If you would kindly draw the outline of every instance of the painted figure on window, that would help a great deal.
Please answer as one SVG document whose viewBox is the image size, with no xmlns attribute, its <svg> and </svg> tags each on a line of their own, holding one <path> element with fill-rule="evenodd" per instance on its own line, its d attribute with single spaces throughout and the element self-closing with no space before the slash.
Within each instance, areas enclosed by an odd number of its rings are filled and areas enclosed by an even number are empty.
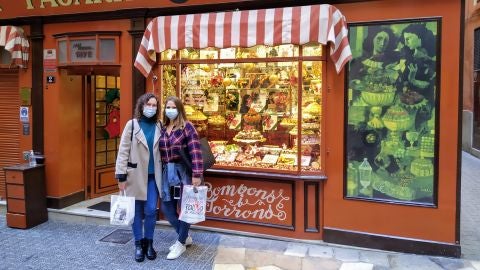
<svg viewBox="0 0 480 270">
<path fill-rule="evenodd" d="M 416 110 L 416 126 L 419 130 L 425 122 L 429 120 L 431 116 L 431 109 L 434 105 L 435 100 L 436 62 L 436 44 L 434 34 L 430 30 L 426 28 L 425 24 L 410 24 L 403 30 L 402 35 L 404 46 L 403 48 L 406 68 L 403 75 L 403 92 L 400 98 L 401 101 L 407 109 Z"/>
<path fill-rule="evenodd" d="M 106 138 L 114 138 L 120 135 L 120 93 L 118 88 L 114 88 L 108 90 L 105 96 L 105 100 L 107 105 L 108 118 L 108 122 L 106 126 L 105 125 L 105 130 L 107 134 Z"/>
<path fill-rule="evenodd" d="M 400 53 L 396 50 L 397 46 L 397 39 L 390 28 L 378 26 L 372 26 L 368 28 L 368 33 L 363 43 L 363 49 L 361 57 L 353 60 L 351 66 L 351 86 L 353 89 L 377 92 L 383 91 L 383 85 L 394 85 L 399 77 L 399 71 L 402 67 L 402 63 L 400 60 Z"/>
<path fill-rule="evenodd" d="M 386 134 L 380 119 L 384 107 L 392 105 L 399 89 L 399 79 L 404 62 L 401 58 L 401 53 L 397 50 L 398 40 L 390 28 L 383 26 L 369 26 L 367 34 L 363 42 L 361 56 L 353 60 L 351 64 L 350 74 L 351 102 L 349 109 L 349 127 L 348 125 L 349 149 L 348 156 L 349 160 L 362 161 L 366 156 L 374 166 L 373 161 L 379 152 L 380 148 L 379 142 Z"/>
</svg>

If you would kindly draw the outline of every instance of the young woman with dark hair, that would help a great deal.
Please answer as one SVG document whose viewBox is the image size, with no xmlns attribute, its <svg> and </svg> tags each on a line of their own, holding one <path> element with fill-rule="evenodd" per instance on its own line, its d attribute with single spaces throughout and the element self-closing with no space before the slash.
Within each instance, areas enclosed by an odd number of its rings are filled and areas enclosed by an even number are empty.
<svg viewBox="0 0 480 270">
<path fill-rule="evenodd" d="M 146 93 L 138 98 L 133 119 L 128 121 L 122 133 L 116 164 L 115 176 L 118 181 L 119 190 L 125 191 L 126 196 L 135 196 L 135 216 L 132 228 L 135 240 L 135 261 L 142 262 L 146 257 L 150 260 L 156 259 L 156 252 L 153 247 L 153 238 L 157 214 L 157 205 L 159 194 L 159 190 L 161 190 L 161 165 L 160 154 L 158 150 L 160 138 L 160 133 L 161 125 L 159 121 L 158 104 L 158 99 L 154 94 Z"/>
</svg>

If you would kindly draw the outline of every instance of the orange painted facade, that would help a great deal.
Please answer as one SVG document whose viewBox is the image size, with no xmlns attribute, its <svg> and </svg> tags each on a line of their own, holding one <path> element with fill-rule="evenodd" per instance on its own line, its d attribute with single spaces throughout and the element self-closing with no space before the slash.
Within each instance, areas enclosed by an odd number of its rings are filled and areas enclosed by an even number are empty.
<svg viewBox="0 0 480 270">
<path fill-rule="evenodd" d="M 467 83 L 459 90 L 461 45 L 462 1 L 446 0 L 426 0 L 420 3 L 414 0 L 390 0 L 386 1 L 369 1 L 334 4 L 346 18 L 348 23 L 399 20 L 418 18 L 441 18 L 441 56 L 441 69 L 437 74 L 440 78 L 439 120 L 438 185 L 438 203 L 436 207 L 427 207 L 344 199 L 344 151 L 345 73 L 337 74 L 334 65 L 327 59 L 325 90 L 329 89 L 324 97 L 325 175 L 327 179 L 318 181 L 312 187 L 302 181 L 284 182 L 293 187 L 288 194 L 290 198 L 289 215 L 284 223 L 274 224 L 294 228 L 288 229 L 271 226 L 261 226 L 256 223 L 235 223 L 212 219 L 205 222 L 206 226 L 277 236 L 322 241 L 324 229 L 328 229 L 383 236 L 387 238 L 404 238 L 455 246 L 459 244 L 458 184 L 459 135 L 460 91 L 468 88 Z M 44 80 L 48 74 L 57 77 L 56 84 L 43 84 L 44 112 L 44 144 L 46 164 L 47 197 L 60 198 L 85 191 L 85 155 L 86 147 L 83 143 L 85 137 L 82 87 L 84 87 L 81 77 L 69 75 L 57 68 L 57 72 L 44 73 Z M 132 49 L 131 21 L 127 19 L 53 23 L 43 25 L 44 36 L 43 45 L 45 50 L 57 48 L 56 40 L 53 35 L 69 32 L 120 31 L 120 75 L 122 88 L 120 126 L 124 126 L 127 120 L 131 118 L 131 108 L 134 101 L 130 90 L 133 79 L 132 70 L 135 56 Z M 110 11 L 147 8 L 151 9 L 168 7 L 179 13 L 183 11 L 178 7 L 210 4 L 250 2 L 256 1 L 188 1 L 183 4 L 176 4 L 171 1 L 158 1 L 140 0 L 128 1 L 72 0 L 70 5 L 53 7 L 58 1 L 27 0 L 27 8 L 11 1 L 7 4 L 1 4 L 0 20 L 18 17 L 41 16 L 95 12 L 99 10 Z M 20 86 L 32 85 L 32 72 L 43 72 L 38 70 L 32 70 L 31 60 L 28 69 L 20 72 Z M 211 178 L 214 184 L 235 185 L 239 181 L 233 177 L 221 177 L 217 175 Z M 270 187 L 252 176 L 243 180 L 259 187 Z M 22 136 L 22 150 L 31 148 L 31 136 Z M 469 92 L 464 90 L 465 109 L 471 107 Z M 144 91 L 151 91 L 154 87 L 149 77 Z M 313 199 L 316 195 L 319 191 L 319 201 L 311 200 L 304 204 L 305 195 Z M 319 232 L 309 232 L 304 228 L 312 228 L 319 225 Z M 319 224 L 306 217 L 317 215 Z M 465 59 L 470 59 L 471 50 L 466 50 Z M 28 36 L 30 27 L 23 26 Z M 465 78 L 470 74 L 465 70 Z M 43 1 L 44 8 L 39 7 Z"/>
</svg>

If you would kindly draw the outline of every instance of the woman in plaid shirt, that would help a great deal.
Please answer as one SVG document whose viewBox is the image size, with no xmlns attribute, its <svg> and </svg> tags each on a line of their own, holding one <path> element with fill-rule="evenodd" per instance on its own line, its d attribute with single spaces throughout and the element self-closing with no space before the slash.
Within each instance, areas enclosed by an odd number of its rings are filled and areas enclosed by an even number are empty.
<svg viewBox="0 0 480 270">
<path fill-rule="evenodd" d="M 189 185 L 200 186 L 203 175 L 203 163 L 198 134 L 191 122 L 187 121 L 185 110 L 181 101 L 176 97 L 168 97 L 166 101 L 165 110 L 163 116 L 163 121 L 164 125 L 161 130 L 159 147 L 161 158 L 163 165 L 162 206 L 162 210 L 168 221 L 175 229 L 178 235 L 178 240 L 171 247 L 166 259 L 176 259 L 186 250 L 186 246 L 192 245 L 192 238 L 188 235 L 190 224 L 178 219 L 177 207 L 181 200 L 175 195 L 175 189 L 180 190 L 179 186 L 184 185 Z M 191 172 L 182 161 L 181 151 L 185 148 L 191 158 L 192 167 Z"/>
</svg>

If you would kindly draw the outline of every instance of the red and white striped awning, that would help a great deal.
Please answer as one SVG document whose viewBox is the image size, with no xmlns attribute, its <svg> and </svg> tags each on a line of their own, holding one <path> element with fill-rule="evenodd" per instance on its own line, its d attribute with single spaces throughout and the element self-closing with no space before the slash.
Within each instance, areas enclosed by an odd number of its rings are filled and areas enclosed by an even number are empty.
<svg viewBox="0 0 480 270">
<path fill-rule="evenodd" d="M 29 44 L 28 40 L 24 36 L 24 32 L 22 28 L 13 26 L 0 26 L 0 46 L 4 46 L 4 49 L 11 53 L 12 59 L 12 64 L 13 64 L 19 67 L 26 68 L 28 63 L 29 53 Z"/>
<path fill-rule="evenodd" d="M 156 62 L 156 54 L 169 49 L 175 49 L 193 48 L 198 49 L 210 47 L 222 48 L 235 47 L 249 47 L 262 44 L 272 46 L 283 44 L 291 44 L 300 45 L 312 42 L 317 42 L 324 45 L 330 44 L 330 55 L 335 64 L 336 69 L 339 73 L 343 67 L 352 58 L 348 38 L 348 32 L 345 17 L 333 6 L 325 4 L 319 5 L 227 12 L 166 16 L 156 17 L 147 25 L 134 65 L 147 78 L 152 68 Z"/>
</svg>

